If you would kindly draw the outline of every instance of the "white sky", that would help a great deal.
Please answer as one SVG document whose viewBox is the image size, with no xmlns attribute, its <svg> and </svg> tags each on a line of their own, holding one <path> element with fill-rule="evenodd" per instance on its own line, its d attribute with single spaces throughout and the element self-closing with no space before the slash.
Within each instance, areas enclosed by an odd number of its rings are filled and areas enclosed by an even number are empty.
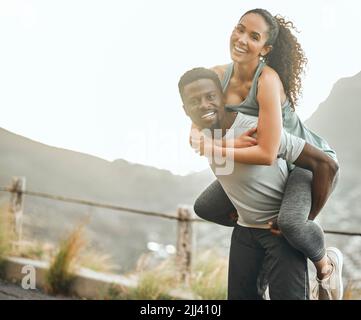
<svg viewBox="0 0 361 320">
<path fill-rule="evenodd" d="M 293 21 L 301 32 L 298 37 L 309 59 L 308 72 L 304 82 L 304 97 L 297 111 L 305 120 L 328 95 L 335 81 L 342 77 L 354 75 L 361 70 L 360 54 L 361 50 L 361 5 L 359 0 L 270 1 L 168 0 L 95 1 L 85 0 L 54 0 L 32 1 L 0 0 L 0 83 L 1 127 L 27 137 L 50 145 L 92 154 L 108 160 L 122 158 L 131 161 L 167 169 L 180 174 L 207 168 L 207 161 L 195 154 L 188 145 L 189 119 L 184 115 L 177 89 L 178 78 L 188 69 L 199 66 L 209 67 L 230 62 L 228 45 L 230 33 L 241 15 L 248 9 L 259 7 L 266 8 L 273 14 L 280 13 Z"/>
</svg>

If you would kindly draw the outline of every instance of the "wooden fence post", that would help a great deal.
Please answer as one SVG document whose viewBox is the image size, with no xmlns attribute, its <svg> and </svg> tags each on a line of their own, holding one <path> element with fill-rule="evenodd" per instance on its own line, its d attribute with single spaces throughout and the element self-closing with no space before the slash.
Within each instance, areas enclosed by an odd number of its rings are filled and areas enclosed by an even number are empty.
<svg viewBox="0 0 361 320">
<path fill-rule="evenodd" d="M 12 187 L 11 185 L 12 190 L 10 202 L 10 211 L 13 218 L 14 224 L 14 229 L 17 236 L 17 240 L 21 243 L 22 237 L 22 229 L 23 215 L 24 197 L 23 193 L 25 190 L 25 185 L 26 181 L 25 177 L 13 177 L 12 182 Z"/>
<path fill-rule="evenodd" d="M 192 250 L 192 230 L 191 213 L 187 208 L 183 207 L 179 207 L 177 213 L 179 220 L 178 219 L 177 242 L 177 251 L 176 256 L 177 260 L 178 276 L 181 281 L 188 286 L 191 274 Z"/>
</svg>

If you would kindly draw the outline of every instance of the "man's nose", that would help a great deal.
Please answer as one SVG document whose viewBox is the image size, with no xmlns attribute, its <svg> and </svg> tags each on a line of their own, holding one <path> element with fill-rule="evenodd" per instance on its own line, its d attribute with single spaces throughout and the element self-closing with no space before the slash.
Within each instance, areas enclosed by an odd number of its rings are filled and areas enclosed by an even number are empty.
<svg viewBox="0 0 361 320">
<path fill-rule="evenodd" d="M 203 109 L 209 109 L 210 105 L 210 101 L 209 103 L 208 99 L 204 98 L 201 100 L 200 108 Z"/>
</svg>

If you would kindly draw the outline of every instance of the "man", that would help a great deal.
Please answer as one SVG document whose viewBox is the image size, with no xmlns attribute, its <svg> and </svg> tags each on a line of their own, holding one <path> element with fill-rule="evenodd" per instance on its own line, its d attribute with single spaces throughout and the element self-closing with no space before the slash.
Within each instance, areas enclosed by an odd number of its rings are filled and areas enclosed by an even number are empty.
<svg viewBox="0 0 361 320">
<path fill-rule="evenodd" d="M 269 223 L 277 219 L 288 174 L 288 169 L 285 161 L 279 158 L 276 162 L 268 166 L 233 163 L 234 167 L 228 174 L 223 174 L 218 165 L 217 156 L 214 152 L 218 146 L 205 144 L 205 153 L 209 155 L 211 160 L 210 165 L 222 186 L 238 213 L 238 217 L 232 236 L 229 262 L 228 299 L 261 299 L 264 293 L 265 283 L 269 285 L 270 299 L 308 299 L 308 276 L 306 258 L 301 252 L 295 249 L 282 237 L 274 237 L 269 230 Z M 246 116 L 240 113 L 236 114 L 225 112 L 221 85 L 217 75 L 213 71 L 202 68 L 196 68 L 183 75 L 179 83 L 179 89 L 184 105 L 185 112 L 200 129 L 210 129 L 209 135 L 214 137 L 218 133 L 227 141 L 234 139 L 244 133 L 257 125 L 257 118 Z M 332 182 L 335 174 L 329 168 L 334 165 L 333 160 L 319 150 L 308 144 L 303 140 L 288 134 L 283 130 L 279 154 L 289 161 L 301 167 L 309 169 L 315 173 L 314 178 L 329 176 L 326 180 Z M 330 248 L 324 266 L 319 265 L 320 269 L 327 266 L 329 271 L 325 277 L 328 284 L 332 281 L 336 281 L 336 290 L 330 286 L 322 284 L 320 288 L 328 293 L 328 297 L 336 297 L 342 286 L 340 274 L 342 263 L 338 258 L 336 248 Z M 286 237 L 290 241 L 293 235 L 291 234 Z M 256 142 L 248 138 L 249 143 Z M 324 185 L 325 190 L 331 187 Z M 314 243 L 308 243 L 309 247 Z"/>
</svg>

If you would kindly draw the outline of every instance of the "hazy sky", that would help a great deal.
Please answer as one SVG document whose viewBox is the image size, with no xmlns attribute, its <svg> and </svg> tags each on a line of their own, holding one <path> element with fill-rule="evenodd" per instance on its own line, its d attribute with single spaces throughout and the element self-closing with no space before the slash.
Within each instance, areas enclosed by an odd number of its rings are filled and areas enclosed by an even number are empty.
<svg viewBox="0 0 361 320">
<path fill-rule="evenodd" d="M 309 59 L 308 72 L 304 82 L 304 98 L 297 109 L 301 117 L 305 120 L 328 95 L 335 81 L 342 77 L 352 76 L 361 70 L 360 54 L 361 50 L 360 33 L 361 3 L 357 0 L 272 1 L 160 0 L 102 1 L 78 0 L 8 1 L 0 0 L 0 85 L 1 127 L 46 144 L 91 154 L 109 160 L 121 158 L 131 161 L 168 169 L 181 174 L 206 168 L 208 164 L 192 151 L 187 143 L 190 122 L 183 112 L 177 89 L 178 78 L 188 69 L 199 66 L 209 67 L 230 62 L 229 49 L 229 36 L 239 18 L 246 10 L 257 7 L 267 8 L 273 14 L 279 13 L 294 21 L 300 32 L 298 37 Z"/>
</svg>

